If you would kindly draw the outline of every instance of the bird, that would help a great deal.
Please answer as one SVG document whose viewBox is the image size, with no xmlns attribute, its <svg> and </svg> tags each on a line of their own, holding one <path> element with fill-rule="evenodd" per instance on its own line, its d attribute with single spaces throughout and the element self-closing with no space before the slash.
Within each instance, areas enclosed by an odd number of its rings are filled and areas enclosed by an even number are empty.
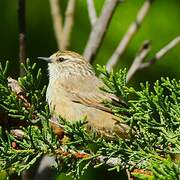
<svg viewBox="0 0 180 180">
<path fill-rule="evenodd" d="M 112 139 L 116 136 L 123 138 L 127 138 L 128 134 L 129 127 L 127 124 L 123 123 L 121 119 L 113 114 L 112 110 L 103 103 L 105 101 L 114 102 L 112 101 L 121 103 L 123 101 L 113 94 L 105 92 L 100 89 L 105 85 L 101 79 L 97 77 L 93 68 L 91 64 L 81 55 L 75 52 L 66 50 L 64 51 L 58 51 L 48 57 L 38 57 L 38 59 L 44 60 L 48 62 L 49 82 L 46 94 L 46 99 L 48 103 L 50 109 L 53 113 L 55 117 L 60 116 L 70 122 L 75 122 L 85 117 L 87 121 L 87 129 L 101 135 L 106 137 Z"/>
</svg>

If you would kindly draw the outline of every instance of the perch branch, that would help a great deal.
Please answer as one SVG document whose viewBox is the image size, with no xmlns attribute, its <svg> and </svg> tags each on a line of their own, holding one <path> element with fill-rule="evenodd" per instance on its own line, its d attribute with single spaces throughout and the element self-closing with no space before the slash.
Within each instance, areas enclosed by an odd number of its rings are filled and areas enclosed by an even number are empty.
<svg viewBox="0 0 180 180">
<path fill-rule="evenodd" d="M 92 30 L 89 36 L 89 38 L 84 51 L 84 56 L 87 60 L 92 62 L 94 59 L 104 38 L 104 36 L 107 30 L 109 23 L 112 18 L 113 13 L 115 10 L 119 1 L 120 0 L 106 0 L 102 9 L 100 16 L 93 27 L 92 26 Z"/>
<path fill-rule="evenodd" d="M 57 42 L 59 50 L 60 49 L 62 49 L 63 45 L 63 32 L 62 21 L 62 17 L 59 2 L 58 4 L 58 0 L 49 0 L 50 4 L 52 17 L 54 29 L 55 35 Z"/>
<path fill-rule="evenodd" d="M 63 38 L 64 36 L 63 42 L 62 49 L 67 49 L 67 48 L 69 45 L 70 38 L 72 29 L 74 22 L 74 16 L 75 8 L 76 0 L 69 0 L 68 3 L 65 14 L 65 19 L 63 31 Z"/>
<path fill-rule="evenodd" d="M 149 41 L 145 41 L 140 48 L 130 68 L 129 69 L 128 73 L 127 74 L 127 81 L 129 81 L 133 76 L 139 68 L 142 63 L 146 57 L 149 52 L 151 48 L 150 46 L 150 42 Z"/>
<path fill-rule="evenodd" d="M 149 11 L 152 4 L 153 0 L 146 0 L 138 12 L 136 18 L 134 22 L 132 22 L 123 38 L 122 39 L 113 54 L 108 61 L 106 65 L 108 71 L 109 71 L 115 66 L 122 55 L 126 49 L 128 45 L 140 27 L 143 22 L 143 21 L 145 17 Z"/>
<path fill-rule="evenodd" d="M 94 4 L 94 0 L 87 0 L 87 4 L 89 17 L 91 24 L 91 26 L 94 26 L 97 20 L 96 10 Z"/>
<path fill-rule="evenodd" d="M 178 44 L 180 43 L 180 36 L 177 36 L 176 38 L 171 41 L 165 46 L 156 53 L 154 58 L 151 59 L 147 62 L 141 64 L 139 68 L 140 69 L 146 68 L 152 65 L 157 61 L 159 60 L 165 55 L 173 48 Z"/>
<path fill-rule="evenodd" d="M 19 0 L 18 3 L 18 16 L 19 32 L 19 55 L 20 63 L 25 63 L 26 57 L 26 35 L 25 37 L 26 30 L 25 13 L 25 8 L 26 4 L 25 0 Z M 21 67 L 20 69 L 20 76 L 23 76 L 24 75 L 24 71 Z"/>
</svg>

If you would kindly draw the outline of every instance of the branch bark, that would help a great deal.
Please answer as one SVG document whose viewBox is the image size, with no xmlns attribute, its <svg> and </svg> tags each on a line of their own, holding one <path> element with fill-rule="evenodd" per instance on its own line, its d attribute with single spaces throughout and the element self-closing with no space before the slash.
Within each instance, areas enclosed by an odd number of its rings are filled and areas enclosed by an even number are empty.
<svg viewBox="0 0 180 180">
<path fill-rule="evenodd" d="M 91 26 L 94 26 L 97 20 L 96 10 L 94 4 L 94 0 L 87 0 L 87 4 L 89 17 L 91 24 Z"/>
<path fill-rule="evenodd" d="M 150 46 L 150 42 L 149 41 L 145 41 L 140 48 L 139 51 L 136 56 L 135 59 L 134 59 L 132 64 L 130 68 L 129 69 L 128 73 L 127 74 L 127 82 L 130 80 L 139 68 L 142 63 L 148 54 L 151 48 Z"/>
<path fill-rule="evenodd" d="M 158 61 L 159 60 L 165 55 L 173 48 L 180 43 L 180 36 L 177 36 L 176 38 L 171 41 L 156 53 L 154 58 L 151 59 L 147 62 L 141 64 L 139 68 L 139 69 L 143 69 L 148 67 L 152 65 Z"/>
<path fill-rule="evenodd" d="M 138 12 L 136 18 L 134 22 L 132 22 L 124 36 L 117 47 L 113 54 L 108 61 L 106 65 L 108 71 L 109 71 L 114 68 L 118 61 L 119 60 L 126 49 L 128 45 L 140 27 L 143 22 L 144 19 L 149 11 L 152 4 L 153 0 L 146 0 Z"/>
<path fill-rule="evenodd" d="M 55 37 L 57 42 L 58 48 L 59 49 L 61 50 L 63 45 L 62 46 L 63 42 L 62 44 L 63 38 L 63 33 L 62 18 L 60 7 L 58 0 L 49 0 L 50 4 L 52 17 L 54 29 Z"/>
<path fill-rule="evenodd" d="M 144 62 L 146 57 L 150 50 L 150 44 L 151 43 L 147 42 L 142 45 L 142 47 L 134 60 L 127 74 L 127 81 L 129 81 L 137 71 L 145 68 L 149 67 L 154 64 L 170 51 L 173 48 L 180 43 L 180 36 L 178 36 L 175 38 L 166 45 L 155 54 L 155 56 L 146 62 Z"/>
<path fill-rule="evenodd" d="M 116 8 L 119 1 L 120 0 L 106 0 L 102 9 L 100 17 L 98 19 L 92 28 L 92 30 L 89 36 L 89 38 L 86 45 L 83 56 L 88 60 L 86 61 L 92 62 L 94 59 L 101 45 L 104 38 L 104 36 L 108 27 L 109 23 Z"/>
<path fill-rule="evenodd" d="M 19 54 L 20 64 L 23 63 L 25 63 L 26 59 L 26 34 L 25 36 L 26 32 L 26 27 L 25 14 L 26 10 L 25 12 L 26 1 L 24 0 L 19 0 L 18 3 L 18 18 L 19 34 Z M 20 76 L 23 76 L 25 72 L 24 71 L 21 67 L 20 69 Z"/>
<path fill-rule="evenodd" d="M 61 48 L 65 50 L 66 49 L 68 48 L 70 40 L 71 33 L 74 22 L 74 18 L 75 6 L 76 0 L 69 0 L 68 3 L 65 15 L 65 19 L 63 31 L 63 35 L 64 39 L 63 40 L 63 44 Z"/>
<path fill-rule="evenodd" d="M 62 19 L 61 8 L 58 0 L 49 0 L 51 9 L 51 11 L 53 22 L 54 29 L 56 41 L 57 41 L 58 49 L 61 50 L 65 50 L 68 48 L 71 34 L 72 29 L 74 22 L 74 18 L 75 6 L 76 0 L 69 0 L 67 6 L 65 14 L 65 21 L 63 25 Z"/>
</svg>

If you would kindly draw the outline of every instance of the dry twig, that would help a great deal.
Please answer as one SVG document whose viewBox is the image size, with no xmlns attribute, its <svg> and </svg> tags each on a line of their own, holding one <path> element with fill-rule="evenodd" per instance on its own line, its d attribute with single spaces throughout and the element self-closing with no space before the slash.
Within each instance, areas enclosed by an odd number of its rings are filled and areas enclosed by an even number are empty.
<svg viewBox="0 0 180 180">
<path fill-rule="evenodd" d="M 142 47 L 134 60 L 127 74 L 127 81 L 129 81 L 138 70 L 146 68 L 152 65 L 158 61 L 159 60 L 173 48 L 178 44 L 180 43 L 180 36 L 178 36 L 175 38 L 166 45 L 155 54 L 155 56 L 146 62 L 144 62 L 146 57 L 150 50 L 150 46 L 149 42 L 144 43 Z"/>
<path fill-rule="evenodd" d="M 115 10 L 119 1 L 120 0 L 106 0 L 103 6 L 100 16 L 97 20 L 93 27 L 92 26 L 92 30 L 89 36 L 89 38 L 84 51 L 84 56 L 87 60 L 92 62 L 94 59 L 101 45 L 104 38 L 104 36 L 107 30 L 108 25 L 112 18 L 113 13 Z"/>
<path fill-rule="evenodd" d="M 77 0 L 69 0 L 68 3 L 67 8 L 65 14 L 65 19 L 63 31 L 63 38 L 64 36 L 63 42 L 62 49 L 67 49 L 67 48 L 69 45 L 70 38 L 72 29 L 74 23 L 74 19 L 75 5 L 75 1 Z"/>
<path fill-rule="evenodd" d="M 126 49 L 128 45 L 138 30 L 142 23 L 145 17 L 149 11 L 150 8 L 152 4 L 153 0 L 146 0 L 138 12 L 136 18 L 134 22 L 132 22 L 128 29 L 126 33 L 120 42 L 118 46 L 111 57 L 108 61 L 106 65 L 108 71 L 109 71 L 115 66 L 122 55 Z"/>
<path fill-rule="evenodd" d="M 150 48 L 150 43 L 149 41 L 145 41 L 141 47 L 134 60 L 130 68 L 129 69 L 128 73 L 127 74 L 127 81 L 128 81 L 132 78 L 135 73 L 139 68 L 149 52 L 151 47 Z"/>
<path fill-rule="evenodd" d="M 67 46 L 68 48 L 71 33 L 74 22 L 74 16 L 75 6 L 76 0 L 69 0 L 67 6 L 65 14 L 65 21 L 63 25 L 62 19 L 61 8 L 58 0 L 48 0 L 50 1 L 51 11 L 53 22 L 54 29 L 55 33 L 56 40 L 58 45 L 58 49 L 63 50 L 67 49 Z"/>
<path fill-rule="evenodd" d="M 19 0 L 18 3 L 18 15 L 19 31 L 19 55 L 20 63 L 25 63 L 26 59 L 26 39 L 25 35 L 26 31 L 25 13 L 25 2 L 26 4 L 25 0 Z M 24 71 L 21 67 L 20 69 L 20 76 L 23 76 L 24 75 Z"/>
<path fill-rule="evenodd" d="M 180 36 L 177 36 L 176 38 L 171 41 L 165 46 L 156 53 L 154 58 L 153 58 L 146 62 L 141 64 L 139 68 L 140 69 L 146 68 L 154 64 L 155 62 L 159 60 L 165 55 L 173 48 L 178 44 L 180 43 Z"/>
<path fill-rule="evenodd" d="M 92 26 L 94 26 L 97 20 L 96 10 L 94 4 L 94 0 L 87 0 L 87 4 L 89 17 L 90 21 Z"/>
<path fill-rule="evenodd" d="M 63 33 L 62 21 L 62 17 L 60 7 L 58 0 L 49 0 L 50 4 L 52 17 L 54 29 L 56 39 L 58 46 L 59 49 L 62 49 L 62 45 Z"/>
<path fill-rule="evenodd" d="M 135 178 L 131 177 L 131 176 L 130 172 L 127 168 L 126 171 L 126 172 L 128 180 L 133 180 Z"/>
</svg>

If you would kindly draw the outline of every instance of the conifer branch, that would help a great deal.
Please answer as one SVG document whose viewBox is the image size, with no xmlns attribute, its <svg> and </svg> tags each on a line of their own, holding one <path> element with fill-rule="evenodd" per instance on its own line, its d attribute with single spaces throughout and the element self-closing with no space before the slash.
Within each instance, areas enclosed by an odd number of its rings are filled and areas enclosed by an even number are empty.
<svg viewBox="0 0 180 180">
<path fill-rule="evenodd" d="M 180 89 L 180 81 L 161 78 L 161 81 L 157 81 L 153 86 L 148 83 L 144 85 L 142 83 L 139 92 L 132 87 L 128 87 L 126 83 L 126 70 L 121 70 L 115 73 L 107 71 L 105 67 L 98 66 L 98 70 L 102 73 L 102 79 L 105 85 L 101 90 L 112 93 L 126 101 L 127 106 L 114 104 L 108 102 L 104 102 L 113 112 L 117 116 L 121 117 L 122 120 L 131 127 L 128 140 L 119 138 L 114 135 L 114 140 L 110 141 L 104 137 L 99 136 L 98 132 L 91 131 L 86 128 L 86 120 L 83 119 L 75 122 L 71 122 L 59 117 L 58 121 L 61 128 L 63 128 L 65 134 L 62 139 L 58 139 L 49 122 L 51 114 L 44 98 L 44 94 L 45 90 L 38 87 L 41 77 L 40 71 L 37 72 L 35 65 L 31 65 L 29 61 L 24 66 L 26 72 L 26 76 L 19 78 L 18 82 L 21 87 L 30 106 L 27 106 L 22 99 L 18 99 L 18 97 L 9 86 L 6 74 L 6 68 L 0 67 L 0 107 L 1 111 L 7 112 L 9 117 L 15 117 L 17 121 L 29 122 L 24 126 L 13 124 L 0 124 L 0 172 L 5 172 L 8 177 L 15 173 L 20 174 L 25 170 L 31 168 L 43 155 L 55 156 L 56 170 L 71 175 L 76 178 L 79 178 L 89 166 L 96 168 L 103 166 L 108 170 L 116 170 L 119 172 L 124 169 L 128 169 L 131 176 L 146 178 L 147 173 L 151 178 L 157 179 L 163 175 L 173 179 L 178 180 L 179 173 L 178 169 L 179 165 L 175 156 L 180 153 L 180 130 L 179 132 L 180 123 L 179 119 L 180 115 L 179 103 L 180 103 L 179 93 Z M 22 136 L 17 136 L 12 132 L 18 127 Z M 92 148 L 96 145 L 96 149 Z"/>
</svg>

